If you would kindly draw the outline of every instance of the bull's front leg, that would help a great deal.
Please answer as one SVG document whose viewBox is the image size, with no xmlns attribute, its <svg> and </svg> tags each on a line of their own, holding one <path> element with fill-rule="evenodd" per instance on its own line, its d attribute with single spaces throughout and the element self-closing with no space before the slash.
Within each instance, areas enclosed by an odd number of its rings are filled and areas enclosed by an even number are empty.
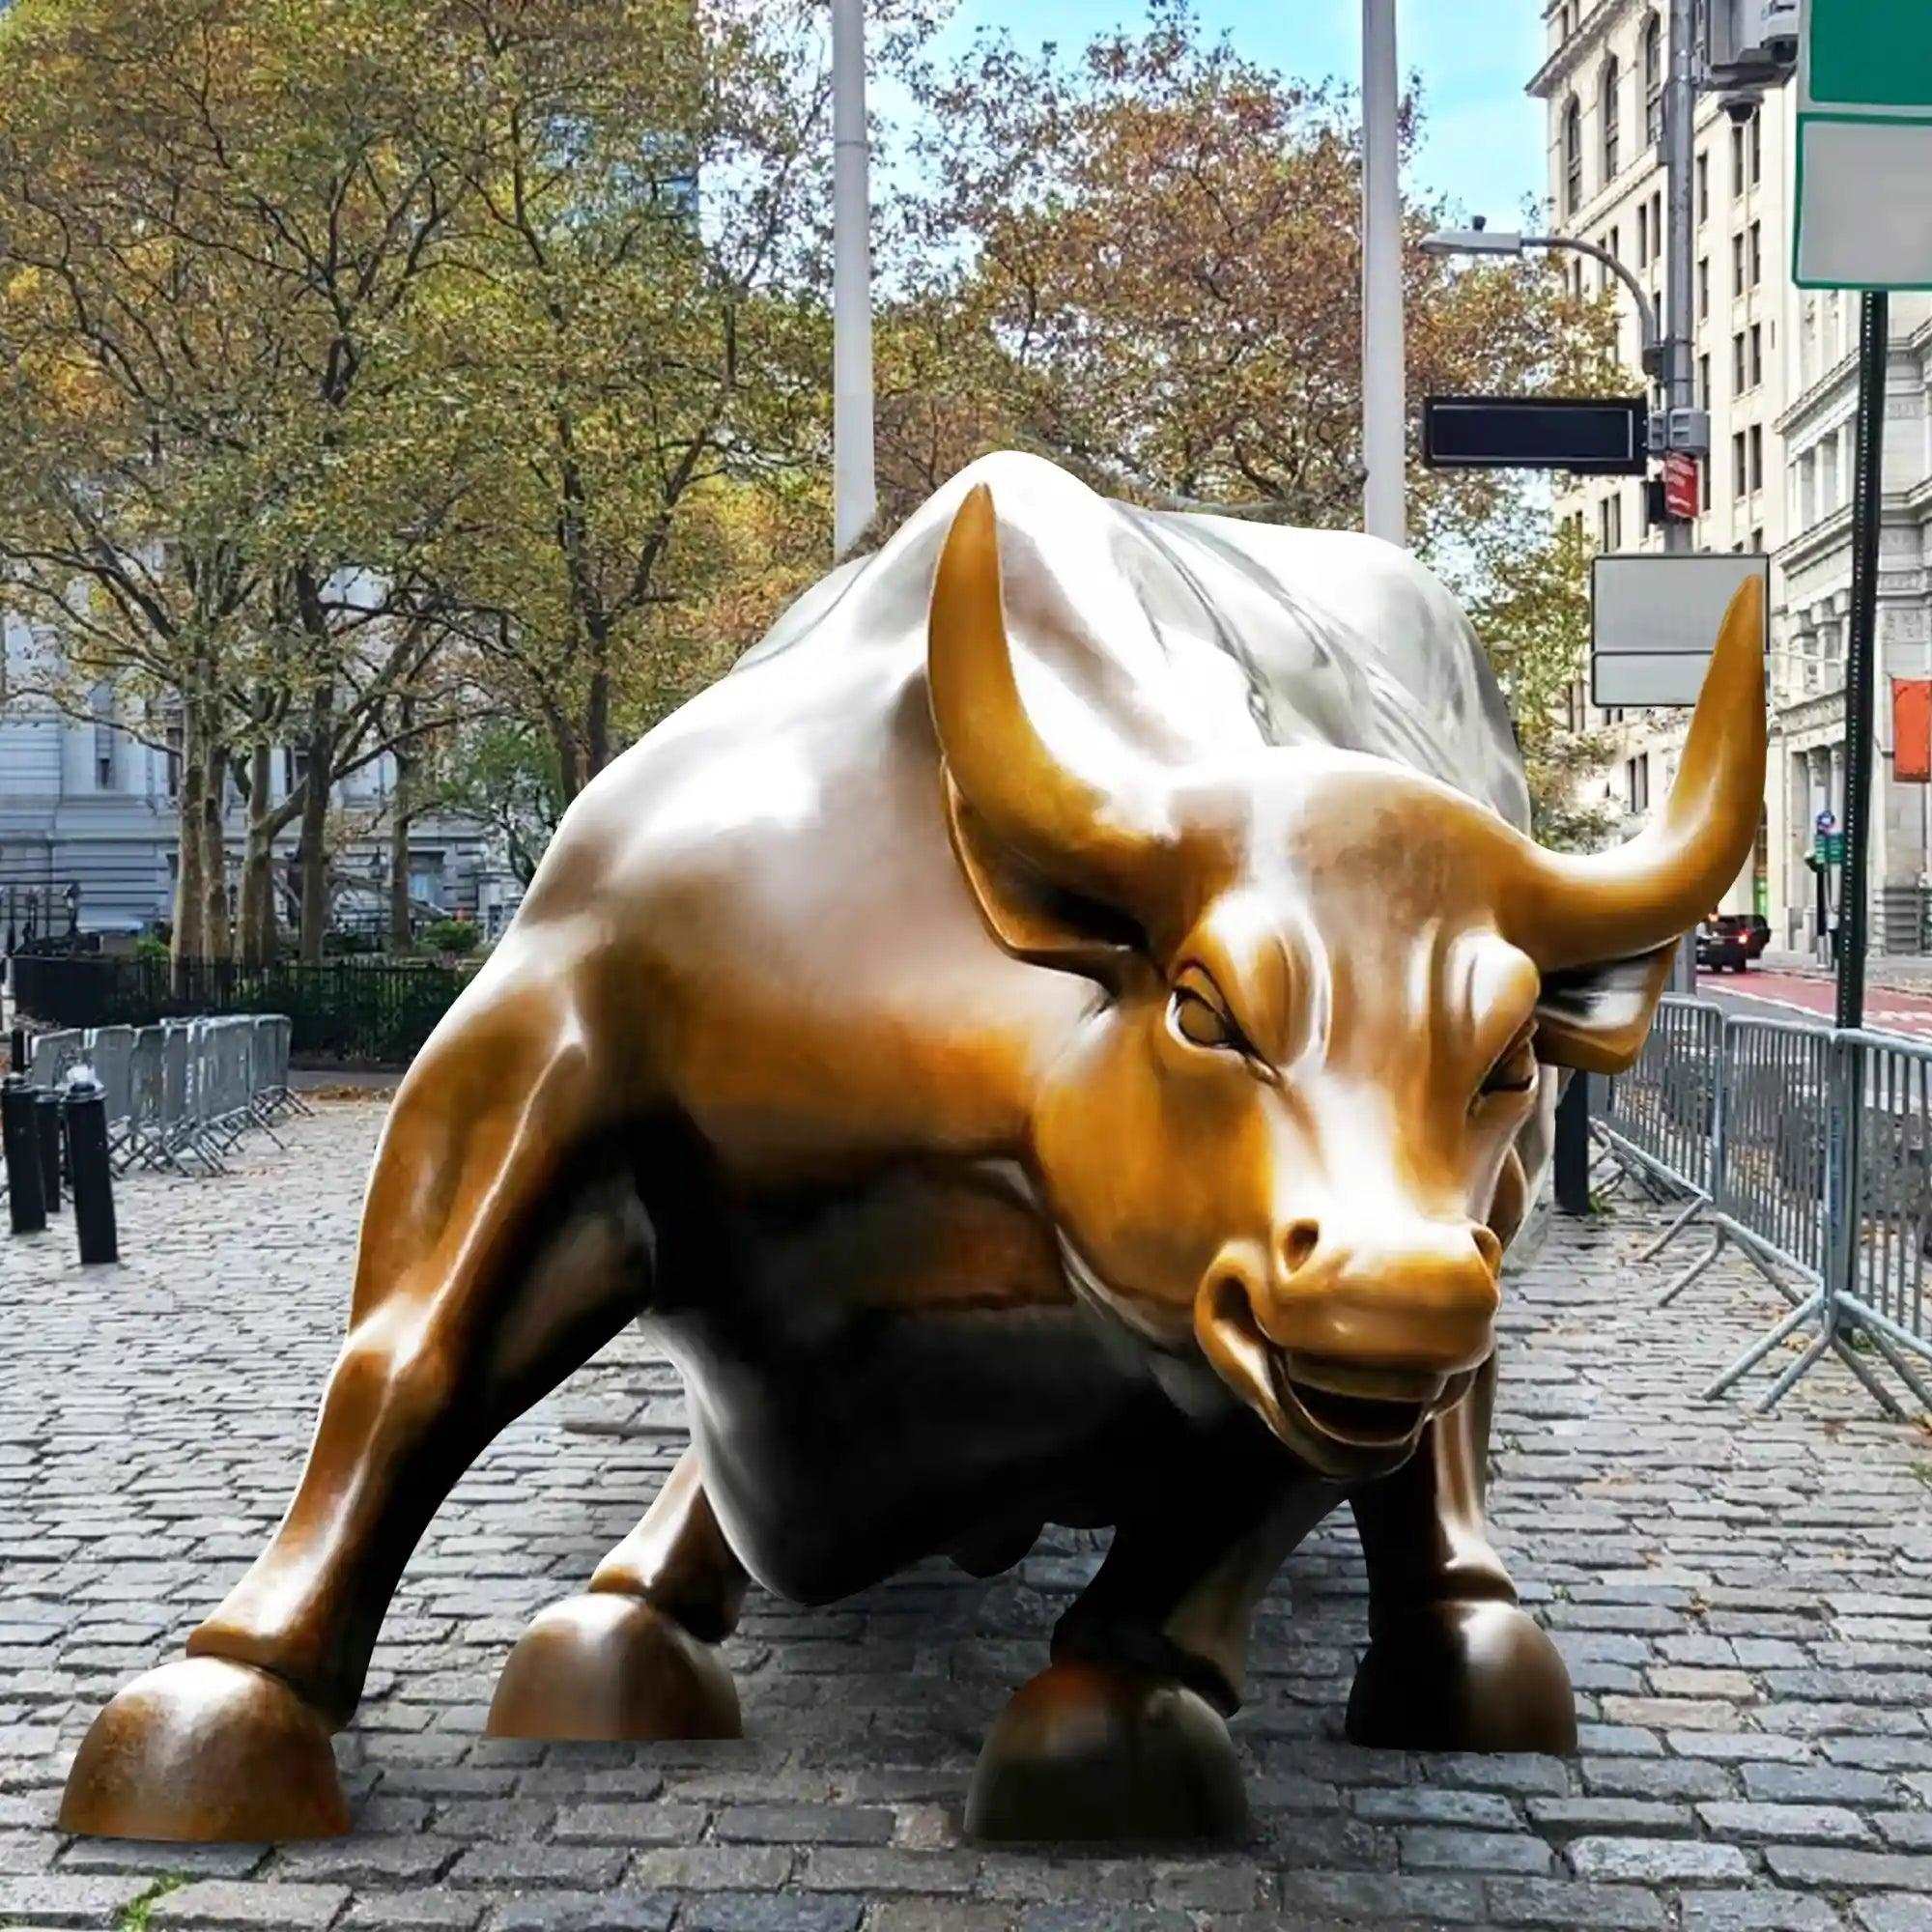
<svg viewBox="0 0 1932 1932">
<path fill-rule="evenodd" d="M 647 1740 L 737 1737 L 742 1730 L 736 1689 L 715 1647 L 736 1627 L 749 1577 L 723 1535 L 704 1491 L 701 1459 L 688 1448 L 641 1522 L 595 1570 L 587 1593 L 564 1600 L 542 1612 L 515 1647 L 499 1679 L 488 1725 L 492 1735 L 555 1740 Z"/>
<path fill-rule="evenodd" d="M 1224 1839 L 1244 1836 L 1249 1821 L 1242 1774 L 1225 1720 L 1242 1702 L 1249 1627 L 1255 1607 L 1286 1556 L 1342 1496 L 1338 1487 L 1312 1477 L 1244 1416 L 1147 1492 L 1118 1529 L 1100 1572 L 1055 1630 L 1052 1664 L 1014 1694 L 983 1746 L 967 1804 L 967 1829 L 980 1838 L 1032 1840 Z"/>
<path fill-rule="evenodd" d="M 1369 1567 L 1371 1642 L 1351 1689 L 1347 1719 L 1350 1738 L 1364 1746 L 1434 1750 L 1570 1754 L 1577 1748 L 1575 1697 L 1563 1661 L 1546 1633 L 1520 1607 L 1515 1587 L 1489 1539 L 1483 1511 L 1496 1368 L 1492 1354 L 1463 1401 L 1427 1426 L 1415 1456 L 1396 1474 L 1356 1488 L 1350 1496 Z"/>
<path fill-rule="evenodd" d="M 68 1832 L 138 1838 L 268 1840 L 334 1834 L 349 1827 L 328 1736 L 356 1706 L 379 1628 L 407 1559 L 443 1495 L 498 1431 L 611 1336 L 636 1308 L 648 1265 L 649 1229 L 622 1172 L 595 1180 L 613 1075 L 610 1047 L 586 1004 L 595 976 L 560 936 L 533 923 L 506 942 L 419 1055 L 391 1108 L 365 1204 L 348 1334 L 327 1384 L 299 1487 L 270 1545 L 217 1610 L 190 1635 L 187 1657 L 136 1679 L 99 1715 L 73 1763 L 58 1822 Z"/>
</svg>

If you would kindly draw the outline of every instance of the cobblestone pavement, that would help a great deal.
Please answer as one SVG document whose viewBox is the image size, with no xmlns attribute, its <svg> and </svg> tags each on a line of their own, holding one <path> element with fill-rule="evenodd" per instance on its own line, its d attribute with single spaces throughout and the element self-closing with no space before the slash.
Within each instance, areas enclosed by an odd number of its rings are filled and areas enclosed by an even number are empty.
<svg viewBox="0 0 1932 1932">
<path fill-rule="evenodd" d="M 280 1153 L 262 1142 L 222 1180 L 129 1179 L 121 1196 L 127 1264 L 82 1274 L 69 1233 L 0 1246 L 7 1363 L 0 1402 L 0 1926 L 455 1928 L 811 1932 L 1367 1925 L 1932 1929 L 1932 1437 L 1882 1419 L 1837 1364 L 1822 1367 L 1771 1421 L 1693 1399 L 1706 1377 L 1776 1312 L 1770 1291 L 1736 1268 L 1701 1282 L 1665 1317 L 1649 1309 L 1660 1271 L 1633 1261 L 1650 1226 L 1641 1210 L 1559 1230 L 1509 1296 L 1493 1514 L 1518 1578 L 1567 1654 L 1587 1717 L 1576 1761 L 1364 1753 L 1340 1741 L 1342 1704 L 1364 1637 L 1363 1567 L 1345 1514 L 1294 1556 L 1264 1608 L 1251 1705 L 1236 1722 L 1258 1806 L 1253 1843 L 1207 1857 L 989 1854 L 961 1842 L 958 1809 L 979 1741 L 1009 1691 L 1043 1662 L 1046 1632 L 1096 1561 L 1093 1538 L 1055 1534 L 1010 1576 L 980 1584 L 937 1565 L 827 1611 L 754 1600 L 730 1655 L 746 1696 L 748 1741 L 712 1747 L 542 1747 L 486 1743 L 479 1734 L 497 1664 L 532 1611 L 575 1588 L 642 1510 L 684 1437 L 674 1381 L 629 1336 L 501 1440 L 459 1488 L 411 1567 L 378 1652 L 368 1703 L 340 1747 L 359 1824 L 348 1840 L 284 1850 L 66 1841 L 48 1824 L 69 1755 L 92 1712 L 119 1681 L 170 1654 L 265 1540 L 289 1491 L 342 1318 L 359 1184 L 384 1102 L 327 1102 Z"/>
</svg>

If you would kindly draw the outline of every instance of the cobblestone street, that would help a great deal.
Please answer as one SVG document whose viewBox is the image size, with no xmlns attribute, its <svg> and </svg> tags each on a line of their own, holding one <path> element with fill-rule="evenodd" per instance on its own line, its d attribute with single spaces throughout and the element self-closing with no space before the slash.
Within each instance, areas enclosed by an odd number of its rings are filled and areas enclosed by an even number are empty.
<svg viewBox="0 0 1932 1932">
<path fill-rule="evenodd" d="M 68 1841 L 50 1824 L 68 1756 L 112 1689 L 170 1655 L 263 1544 L 288 1496 L 344 1318 L 355 1218 L 383 1101 L 331 1099 L 287 1127 L 285 1152 L 256 1136 L 221 1179 L 128 1179 L 119 1192 L 125 1264 L 82 1273 L 70 1230 L 0 1246 L 7 1363 L 0 1398 L 0 1927 L 473 1928 L 475 1932 L 856 1932 L 1373 1925 L 1932 1930 L 1932 1435 L 1884 1419 L 1839 1364 L 1822 1365 L 1769 1420 L 1695 1391 L 1782 1306 L 1761 1279 L 1726 1263 L 1661 1316 L 1651 1304 L 1666 1269 L 1634 1262 L 1655 1224 L 1638 1207 L 1556 1232 L 1507 1297 L 1492 1518 L 1526 1600 L 1567 1655 L 1586 1719 L 1577 1759 L 1421 1757 L 1355 1750 L 1340 1739 L 1343 1703 L 1365 1635 L 1362 1560 L 1345 1512 L 1292 1558 L 1263 1613 L 1250 1702 L 1234 1726 L 1252 1774 L 1258 1831 L 1247 1848 L 1186 1858 L 988 1854 L 962 1841 L 958 1813 L 980 1740 L 1009 1692 L 1043 1663 L 1049 1629 L 1097 1561 L 1094 1538 L 1053 1532 L 1016 1572 L 982 1584 L 940 1564 L 826 1611 L 753 1599 L 729 1655 L 745 1699 L 748 1739 L 737 1745 L 544 1747 L 485 1742 L 480 1730 L 500 1662 L 533 1611 L 575 1589 L 639 1516 L 684 1440 L 675 1378 L 628 1336 L 504 1436 L 461 1484 L 407 1573 L 357 1720 L 337 1744 L 359 1822 L 350 1839 L 286 1849 Z"/>
</svg>

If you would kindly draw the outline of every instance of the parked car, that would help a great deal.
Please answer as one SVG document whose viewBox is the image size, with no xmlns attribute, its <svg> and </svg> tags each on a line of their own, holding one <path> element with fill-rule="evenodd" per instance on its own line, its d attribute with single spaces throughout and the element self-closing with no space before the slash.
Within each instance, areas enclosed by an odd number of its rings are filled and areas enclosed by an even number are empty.
<svg viewBox="0 0 1932 1932">
<path fill-rule="evenodd" d="M 1772 933 L 1771 923 L 1763 914 L 1748 915 L 1749 930 L 1749 957 L 1753 960 L 1759 958 L 1768 946 Z"/>
<path fill-rule="evenodd" d="M 1697 963 L 1700 968 L 1720 972 L 1727 969 L 1743 973 L 1768 941 L 1768 930 L 1762 939 L 1754 931 L 1750 916 L 1739 914 L 1714 914 L 1698 923 L 1696 943 Z"/>
</svg>

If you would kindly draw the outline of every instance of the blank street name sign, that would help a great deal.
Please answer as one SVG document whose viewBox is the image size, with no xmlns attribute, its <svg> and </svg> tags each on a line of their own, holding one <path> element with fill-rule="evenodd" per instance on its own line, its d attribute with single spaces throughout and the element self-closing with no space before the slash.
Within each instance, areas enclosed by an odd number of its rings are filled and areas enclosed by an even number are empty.
<svg viewBox="0 0 1932 1932">
<path fill-rule="evenodd" d="M 1753 576 L 1769 587 L 1769 562 L 1764 555 L 1725 554 L 1713 555 L 1610 554 L 1597 556 L 1593 565 L 1591 696 L 1598 707 L 1687 706 L 1695 703 L 1723 617 L 1736 591 Z"/>
<path fill-rule="evenodd" d="M 1932 287 L 1932 9 L 1925 0 L 1808 0 L 1801 44 L 1794 280 L 1805 287 L 1909 289 Z"/>
</svg>

